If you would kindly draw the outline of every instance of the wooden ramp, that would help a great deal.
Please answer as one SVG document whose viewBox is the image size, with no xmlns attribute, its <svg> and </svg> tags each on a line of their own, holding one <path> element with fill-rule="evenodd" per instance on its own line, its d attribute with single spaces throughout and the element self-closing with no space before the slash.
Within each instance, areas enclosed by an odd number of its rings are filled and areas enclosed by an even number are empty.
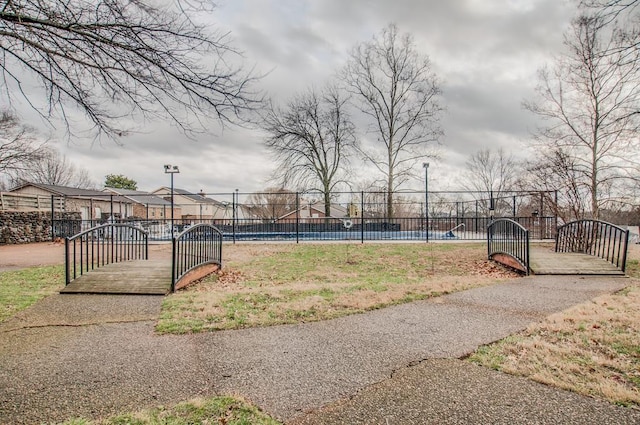
<svg viewBox="0 0 640 425">
<path fill-rule="evenodd" d="M 165 295 L 169 293 L 171 288 L 171 261 L 136 260 L 109 264 L 93 270 L 77 278 L 59 292 L 63 294 L 127 294 L 150 295 Z"/>
<path fill-rule="evenodd" d="M 531 247 L 530 254 L 530 268 L 534 274 L 539 275 L 603 275 L 622 276 L 625 274 L 614 265 L 603 259 L 586 254 L 576 253 L 557 253 L 553 249 L 537 247 Z"/>
</svg>

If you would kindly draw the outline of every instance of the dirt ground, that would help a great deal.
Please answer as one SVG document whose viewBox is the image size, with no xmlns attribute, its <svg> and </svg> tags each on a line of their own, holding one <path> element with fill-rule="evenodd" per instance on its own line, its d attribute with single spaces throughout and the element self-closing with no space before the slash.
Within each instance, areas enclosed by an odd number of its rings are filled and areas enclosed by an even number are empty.
<svg viewBox="0 0 640 425">
<path fill-rule="evenodd" d="M 0 272 L 35 266 L 52 265 L 64 264 L 64 243 L 43 242 L 37 243 L 10 245 L 0 245 Z M 171 252 L 171 244 L 168 243 L 164 244 L 149 244 L 149 255 L 151 259 L 165 258 L 170 258 Z"/>
<path fill-rule="evenodd" d="M 37 243 L 13 245 L 0 245 L 0 272 L 5 271 L 35 266 L 63 264 L 64 260 L 64 243 L 42 242 L 44 243 Z M 223 251 L 225 258 L 225 262 L 242 260 L 248 257 L 258 255 L 265 249 L 272 250 L 274 244 L 247 243 L 249 244 L 224 245 Z M 170 258 L 171 252 L 171 244 L 167 243 L 163 244 L 150 244 L 149 249 L 149 255 L 151 259 Z M 628 259 L 640 259 L 640 245 L 631 243 L 628 249 Z"/>
<path fill-rule="evenodd" d="M 10 245 L 0 245 L 0 272 L 35 266 L 64 264 L 64 243 L 43 242 L 37 243 Z M 258 255 L 265 250 L 273 250 L 274 244 L 254 243 L 245 243 L 247 244 L 224 245 L 223 254 L 225 257 L 225 262 L 228 260 L 235 261 L 245 259 L 255 255 Z M 165 258 L 170 259 L 171 253 L 171 243 L 158 243 L 149 245 L 149 257 L 152 259 L 160 259 Z"/>
</svg>

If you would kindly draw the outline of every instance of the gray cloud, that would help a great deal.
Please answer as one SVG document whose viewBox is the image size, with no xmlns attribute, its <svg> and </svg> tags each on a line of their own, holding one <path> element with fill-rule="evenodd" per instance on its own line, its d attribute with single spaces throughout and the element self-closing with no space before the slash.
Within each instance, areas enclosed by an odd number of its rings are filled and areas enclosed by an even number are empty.
<svg viewBox="0 0 640 425">
<path fill-rule="evenodd" d="M 562 33 L 575 12 L 573 0 L 493 0 L 489 1 L 389 0 L 228 0 L 218 5 L 213 26 L 223 31 L 230 31 L 236 47 L 242 51 L 248 64 L 254 64 L 259 72 L 267 73 L 260 84 L 277 102 L 285 103 L 293 94 L 313 85 L 321 86 L 344 65 L 349 51 L 355 44 L 369 40 L 390 22 L 396 23 L 401 31 L 412 32 L 419 50 L 431 58 L 435 70 L 443 82 L 444 102 L 448 110 L 442 121 L 447 136 L 443 139 L 442 163 L 433 163 L 429 171 L 437 188 L 448 184 L 447 177 L 463 164 L 469 154 L 483 147 L 502 147 L 521 153 L 529 131 L 535 124 L 535 119 L 520 107 L 522 100 L 533 96 L 536 70 L 562 49 Z M 152 190 L 169 182 L 161 167 L 165 163 L 179 164 L 181 172 L 176 178 L 176 186 L 192 191 L 225 192 L 237 188 L 248 191 L 264 188 L 273 167 L 262 144 L 263 136 L 259 130 L 235 127 L 222 130 L 216 122 L 211 123 L 212 134 L 195 136 L 193 141 L 161 121 L 139 123 L 140 132 L 123 139 L 123 146 L 116 146 L 108 142 L 92 146 L 90 140 L 64 145 L 64 151 L 73 162 L 88 169 L 97 182 L 102 182 L 106 173 L 124 174 L 138 181 L 141 188 Z"/>
</svg>

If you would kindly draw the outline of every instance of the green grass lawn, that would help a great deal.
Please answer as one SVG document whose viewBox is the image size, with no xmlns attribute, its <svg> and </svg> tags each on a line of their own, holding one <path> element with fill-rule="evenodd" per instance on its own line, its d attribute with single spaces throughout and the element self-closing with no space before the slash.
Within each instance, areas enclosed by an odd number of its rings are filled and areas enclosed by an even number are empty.
<svg viewBox="0 0 640 425">
<path fill-rule="evenodd" d="M 30 306 L 39 300 L 60 290 L 64 287 L 64 266 L 59 265 L 55 266 L 50 266 L 34 267 L 20 270 L 0 272 L 0 322 L 4 321 L 18 312 Z"/>
<path fill-rule="evenodd" d="M 507 278 L 515 278 L 516 274 L 486 260 L 486 245 L 482 243 L 438 244 L 273 244 L 224 246 L 225 267 L 221 273 L 207 278 L 195 285 L 165 298 L 156 330 L 161 333 L 188 333 L 322 320 L 413 301 L 480 286 L 492 284 Z"/>
</svg>

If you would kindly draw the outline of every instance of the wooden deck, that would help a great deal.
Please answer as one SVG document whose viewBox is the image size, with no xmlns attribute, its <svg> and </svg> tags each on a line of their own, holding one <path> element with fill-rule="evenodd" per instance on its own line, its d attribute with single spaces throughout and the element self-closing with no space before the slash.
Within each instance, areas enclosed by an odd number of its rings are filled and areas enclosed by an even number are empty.
<svg viewBox="0 0 640 425">
<path fill-rule="evenodd" d="M 556 253 L 553 249 L 536 247 L 531 247 L 530 256 L 530 268 L 534 274 L 539 275 L 616 275 L 623 276 L 624 274 L 620 269 L 603 259 L 586 254 L 574 253 Z"/>
<path fill-rule="evenodd" d="M 165 295 L 169 293 L 171 288 L 171 260 L 139 260 L 109 264 L 93 270 L 77 278 L 59 292 L 66 294 L 127 294 L 150 295 Z"/>
</svg>

